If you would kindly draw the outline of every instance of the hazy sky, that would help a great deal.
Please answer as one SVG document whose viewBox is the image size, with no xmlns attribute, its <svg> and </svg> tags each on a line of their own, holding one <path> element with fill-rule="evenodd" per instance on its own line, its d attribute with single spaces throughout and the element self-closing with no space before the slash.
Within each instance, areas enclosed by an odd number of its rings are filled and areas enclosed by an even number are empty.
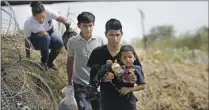
<svg viewBox="0 0 209 110">
<path fill-rule="evenodd" d="M 183 33 L 189 31 L 194 31 L 198 28 L 202 26 L 208 26 L 208 1 L 146 1 L 148 2 L 142 1 L 136 2 L 93 2 L 71 3 L 64 3 L 48 5 L 44 6 L 49 7 L 57 11 L 61 12 L 62 15 L 66 16 L 68 7 L 70 7 L 71 12 L 77 16 L 80 12 L 85 11 L 89 11 L 93 13 L 96 17 L 94 33 L 98 35 L 104 36 L 105 22 L 111 18 L 115 18 L 119 19 L 122 23 L 124 32 L 124 39 L 128 42 L 135 37 L 141 37 L 142 35 L 141 30 L 140 15 L 137 9 L 143 10 L 145 17 L 144 26 L 145 24 L 145 33 L 149 33 L 149 31 L 153 26 L 167 24 L 172 24 L 175 28 L 176 34 Z M 28 4 L 24 6 L 14 6 L 18 22 L 19 21 L 21 28 L 27 17 L 31 15 L 31 10 Z M 74 18 L 74 19 L 76 23 L 76 18 Z M 72 25 L 75 26 L 77 25 Z"/>
</svg>

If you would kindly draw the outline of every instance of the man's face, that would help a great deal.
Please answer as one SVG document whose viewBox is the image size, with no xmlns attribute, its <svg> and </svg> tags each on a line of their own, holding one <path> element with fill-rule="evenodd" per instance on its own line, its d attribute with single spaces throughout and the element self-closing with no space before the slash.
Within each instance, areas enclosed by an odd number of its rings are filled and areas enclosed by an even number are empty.
<svg viewBox="0 0 209 110">
<path fill-rule="evenodd" d="M 115 47 L 116 46 L 118 46 L 120 44 L 122 35 L 121 30 L 108 30 L 105 34 L 107 38 L 108 42 L 108 44 L 109 44 Z"/>
<path fill-rule="evenodd" d="M 42 24 L 44 22 L 46 14 L 45 16 L 45 12 L 40 12 L 42 13 L 39 13 L 34 16 L 33 16 L 36 21 L 40 24 Z"/>
<path fill-rule="evenodd" d="M 83 37 L 90 37 L 92 34 L 93 29 L 94 25 L 94 23 L 80 23 L 81 24 L 78 24 L 79 29 L 80 27 L 80 31 Z"/>
</svg>

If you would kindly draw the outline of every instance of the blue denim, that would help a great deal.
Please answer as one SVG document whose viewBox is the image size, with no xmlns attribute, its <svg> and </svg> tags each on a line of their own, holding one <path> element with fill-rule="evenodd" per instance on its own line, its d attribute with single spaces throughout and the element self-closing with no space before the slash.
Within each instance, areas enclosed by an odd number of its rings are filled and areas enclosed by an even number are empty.
<svg viewBox="0 0 209 110">
<path fill-rule="evenodd" d="M 74 83 L 75 98 L 77 102 L 78 108 L 78 110 L 91 110 L 89 104 L 90 104 L 88 100 L 86 100 L 86 94 L 85 93 L 80 91 L 81 88 L 84 88 L 84 86 L 79 84 Z"/>
<path fill-rule="evenodd" d="M 33 46 L 36 50 L 40 50 L 41 52 L 41 62 L 45 64 L 47 63 L 49 65 L 53 63 L 53 62 L 59 54 L 59 53 L 64 45 L 63 42 L 63 41 L 60 36 L 58 36 L 54 31 L 53 33 L 47 36 L 48 35 L 42 36 L 41 36 L 37 34 L 33 34 L 29 39 Z M 49 54 L 49 49 L 51 49 L 50 53 Z"/>
</svg>

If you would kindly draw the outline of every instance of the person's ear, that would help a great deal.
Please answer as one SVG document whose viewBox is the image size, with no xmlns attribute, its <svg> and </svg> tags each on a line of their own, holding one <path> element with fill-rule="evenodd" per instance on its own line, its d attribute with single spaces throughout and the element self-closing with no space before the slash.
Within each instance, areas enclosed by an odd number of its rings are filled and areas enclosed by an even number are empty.
<svg viewBox="0 0 209 110">
<path fill-rule="evenodd" d="M 123 36 L 123 32 L 121 30 L 121 36 Z"/>
<path fill-rule="evenodd" d="M 80 28 L 80 24 L 78 23 L 77 22 L 77 27 Z"/>
<path fill-rule="evenodd" d="M 107 37 L 107 31 L 105 31 L 105 37 Z"/>
</svg>

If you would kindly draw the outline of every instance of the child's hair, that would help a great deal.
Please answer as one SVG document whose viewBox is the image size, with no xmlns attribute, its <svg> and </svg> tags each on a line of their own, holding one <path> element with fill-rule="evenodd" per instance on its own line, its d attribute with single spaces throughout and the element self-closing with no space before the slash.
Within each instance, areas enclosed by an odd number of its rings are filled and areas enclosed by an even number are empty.
<svg viewBox="0 0 209 110">
<path fill-rule="evenodd" d="M 37 13 L 38 14 L 44 12 L 45 10 L 44 6 L 42 5 L 40 1 L 32 1 L 30 4 L 30 5 L 32 8 L 32 13 L 34 17 Z"/>
<path fill-rule="evenodd" d="M 136 59 L 137 57 L 137 55 L 134 49 L 131 45 L 123 45 L 120 50 L 120 58 L 122 53 L 123 52 L 127 52 L 131 51 Z"/>
<path fill-rule="evenodd" d="M 79 14 L 77 18 L 78 24 L 83 23 L 94 23 L 95 21 L 95 17 L 92 13 L 88 12 L 83 12 Z"/>
</svg>

